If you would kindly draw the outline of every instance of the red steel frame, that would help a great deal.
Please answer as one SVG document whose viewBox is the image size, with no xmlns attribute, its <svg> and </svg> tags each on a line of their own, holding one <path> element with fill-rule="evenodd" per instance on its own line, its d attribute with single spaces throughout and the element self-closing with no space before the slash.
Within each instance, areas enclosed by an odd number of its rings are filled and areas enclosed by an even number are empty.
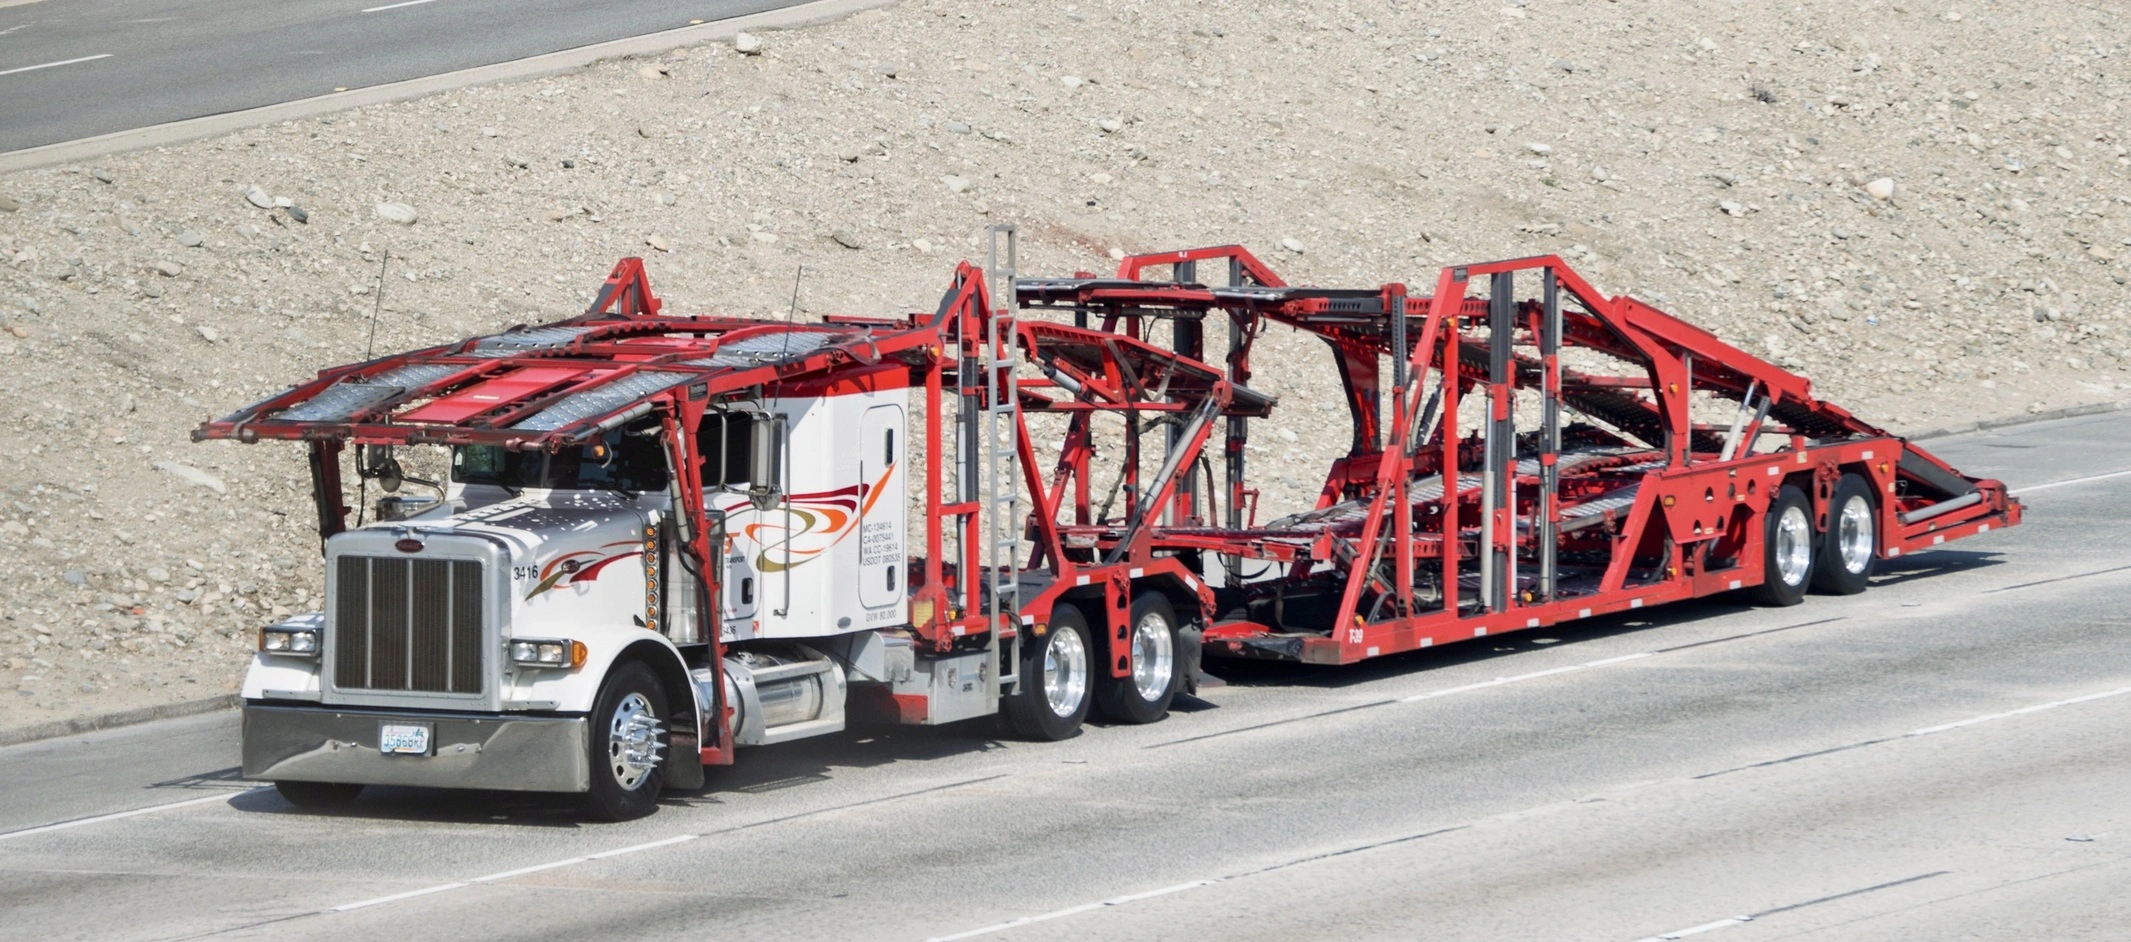
<svg viewBox="0 0 2131 942">
<path fill-rule="evenodd" d="M 1768 506 L 1785 483 L 1805 491 L 1821 530 L 1835 484 L 1845 472 L 1864 476 L 1876 497 L 1877 554 L 1886 559 L 2020 521 L 2021 507 L 1998 481 L 1965 478 L 1921 449 L 1812 396 L 1809 382 L 1629 297 L 1605 297 L 1553 255 L 1444 268 L 1429 297 L 1411 297 L 1403 284 L 1363 290 L 1295 289 L 1241 247 L 1223 246 L 1127 257 L 1115 275 L 1022 283 L 1023 305 L 1102 315 L 1102 327 L 1138 338 L 1166 319 L 1180 352 L 1196 356 L 1204 336 L 1198 321 L 1217 311 L 1232 321 L 1228 378 L 1238 386 L 1250 377 L 1250 351 L 1266 321 L 1316 334 L 1330 345 L 1354 422 L 1353 446 L 1329 468 L 1316 510 L 1363 507 L 1359 534 L 1259 528 L 1240 513 L 1256 496 L 1242 473 L 1246 424 L 1230 422 L 1226 525 L 1201 526 L 1180 503 L 1166 525 L 1138 535 L 1158 554 L 1207 553 L 1287 567 L 1276 591 L 1314 585 L 1339 591 L 1333 614 L 1302 630 L 1239 616 L 1230 599 L 1204 632 L 1209 652 L 1338 663 L 1753 586 L 1763 582 L 1762 525 Z M 1459 397 L 1477 392 L 1500 439 L 1516 442 L 1512 413 L 1520 387 L 1555 405 L 1546 433 L 1556 437 L 1563 407 L 1612 420 L 1617 445 L 1648 444 L 1630 464 L 1633 502 L 1573 536 L 1562 531 L 1563 511 L 1592 498 L 1592 473 L 1562 477 L 1560 443 L 1525 449 L 1537 472 L 1502 474 L 1508 496 L 1488 506 L 1460 482 L 1460 471 L 1485 473 L 1485 442 L 1458 438 Z M 1541 556 L 1538 534 L 1554 534 L 1555 555 L 1574 549 L 1606 559 L 1595 583 L 1527 586 L 1513 575 L 1497 575 L 1495 598 L 1460 599 L 1469 557 L 1513 574 L 1518 561 Z M 1689 404 L 1694 393 L 1739 409 L 1730 455 L 1719 445 L 1721 428 L 1694 424 Z M 1561 348 L 1583 348 L 1629 365 L 1629 375 L 1591 375 L 1563 367 Z M 1088 521 L 1084 487 L 1070 533 L 1105 547 L 1117 529 Z M 1440 422 L 1425 443 L 1414 438 L 1431 376 Z M 1227 262 L 1230 286 L 1223 290 L 1196 283 L 1200 264 Z M 1542 280 L 1545 298 L 1518 302 L 1511 293 L 1518 272 Z M 1417 599 L 1415 580 L 1423 559 L 1437 564 L 1434 599 Z M 1408 491 L 1426 474 L 1441 482 L 1439 497 L 1416 502 Z M 1085 478 L 1085 457 L 1070 441 L 1061 463 Z M 1386 362 L 1393 382 L 1387 423 L 1378 415 Z M 1492 365 L 1490 335 L 1504 339 L 1501 366 Z M 1784 440 L 1776 450 L 1752 453 L 1765 436 Z M 1475 280 L 1494 284 L 1487 297 L 1470 297 Z M 1163 267 L 1172 278 L 1149 281 L 1147 271 Z M 1541 347 L 1534 356 L 1515 356 L 1511 347 Z"/>
</svg>

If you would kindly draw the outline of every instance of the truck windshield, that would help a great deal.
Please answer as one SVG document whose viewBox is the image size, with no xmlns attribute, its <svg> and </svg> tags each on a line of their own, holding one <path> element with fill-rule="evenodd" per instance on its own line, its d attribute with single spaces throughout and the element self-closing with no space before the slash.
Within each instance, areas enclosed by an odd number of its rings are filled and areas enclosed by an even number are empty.
<svg viewBox="0 0 2131 942">
<path fill-rule="evenodd" d="M 454 483 L 495 485 L 513 489 L 597 489 L 639 492 L 665 489 L 668 482 L 665 456 L 654 430 L 625 432 L 617 430 L 581 447 L 551 454 L 544 451 L 511 451 L 498 446 L 460 446 L 453 450 L 451 478 Z"/>
</svg>

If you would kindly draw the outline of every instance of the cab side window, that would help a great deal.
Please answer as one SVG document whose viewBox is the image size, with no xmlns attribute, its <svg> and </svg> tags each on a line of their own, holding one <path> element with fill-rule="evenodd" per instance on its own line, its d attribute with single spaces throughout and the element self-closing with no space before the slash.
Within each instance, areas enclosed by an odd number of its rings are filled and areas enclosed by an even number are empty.
<svg viewBox="0 0 2131 942">
<path fill-rule="evenodd" d="M 697 432 L 697 450 L 702 459 L 702 484 L 705 489 L 748 485 L 748 471 L 751 461 L 751 442 L 748 419 L 743 414 L 707 412 Z"/>
</svg>

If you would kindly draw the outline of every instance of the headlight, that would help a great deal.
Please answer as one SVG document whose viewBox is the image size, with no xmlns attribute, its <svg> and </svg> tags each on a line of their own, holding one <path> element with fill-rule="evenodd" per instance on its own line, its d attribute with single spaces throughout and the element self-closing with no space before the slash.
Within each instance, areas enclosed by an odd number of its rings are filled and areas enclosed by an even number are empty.
<svg viewBox="0 0 2131 942">
<path fill-rule="evenodd" d="M 566 639 L 514 639 L 507 644 L 511 660 L 517 665 L 529 667 L 566 669 L 575 669 L 584 665 L 587 655 L 587 648 L 582 642 Z"/>
<path fill-rule="evenodd" d="M 259 632 L 258 651 L 267 654 L 314 658 L 319 656 L 319 631 L 312 627 L 300 627 L 283 624 L 264 627 Z"/>
</svg>

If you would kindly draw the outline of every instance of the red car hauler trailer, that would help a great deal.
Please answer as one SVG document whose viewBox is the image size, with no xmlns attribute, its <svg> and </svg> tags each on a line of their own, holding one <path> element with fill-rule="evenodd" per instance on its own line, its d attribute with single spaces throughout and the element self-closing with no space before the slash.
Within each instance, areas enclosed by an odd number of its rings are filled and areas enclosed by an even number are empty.
<svg viewBox="0 0 2131 942">
<path fill-rule="evenodd" d="M 244 770 L 306 805 L 348 801 L 367 783 L 575 792 L 601 818 L 648 814 L 661 787 L 694 787 L 738 748 L 840 731 L 848 719 L 934 725 L 998 713 L 1028 739 L 1072 736 L 1092 709 L 1119 723 L 1158 721 L 1206 654 L 1337 663 L 1732 590 L 1772 605 L 1864 589 L 1873 562 L 2020 521 L 2020 507 L 1997 481 L 1975 480 L 1811 394 L 1808 382 L 1632 299 L 1602 296 L 1554 256 L 1445 268 L 1427 296 L 1397 284 L 1356 290 L 1290 287 L 1238 246 L 1128 257 L 1113 278 L 1014 279 L 1012 228 L 994 227 L 991 273 L 1015 303 L 998 302 L 985 270 L 963 263 L 936 311 L 889 319 L 834 317 L 810 324 L 667 313 L 636 258 L 621 261 L 584 316 L 344 366 L 196 430 L 195 438 L 308 441 L 327 573 L 325 609 L 266 627 L 245 685 Z M 1324 339 L 1353 421 L 1349 452 L 1330 465 L 1315 507 L 1262 523 L 1245 473 L 1248 426 L 1276 403 L 1248 386 L 1255 341 L 1272 325 Z M 389 494 L 372 509 L 345 504 L 344 452 L 362 483 L 428 486 L 428 499 Z M 393 449 L 446 449 L 449 470 L 433 482 L 409 477 Z M 1207 362 L 1207 319 L 1227 319 L 1225 365 Z M 1208 446 L 1219 426 L 1225 481 L 1217 492 Z M 1226 267 L 1224 287 L 1202 284 L 1200 268 Z"/>
</svg>

